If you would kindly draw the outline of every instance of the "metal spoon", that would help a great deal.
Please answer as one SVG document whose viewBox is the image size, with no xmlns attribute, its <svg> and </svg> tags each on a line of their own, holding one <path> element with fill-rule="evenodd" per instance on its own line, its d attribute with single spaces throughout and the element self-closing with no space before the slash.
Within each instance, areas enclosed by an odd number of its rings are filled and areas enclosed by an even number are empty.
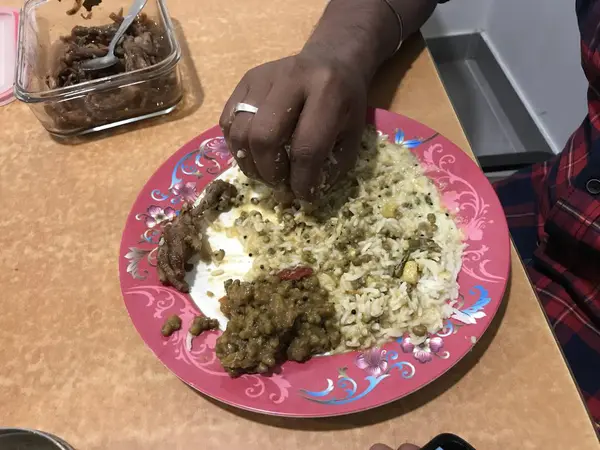
<svg viewBox="0 0 600 450">
<path fill-rule="evenodd" d="M 147 2 L 147 0 L 134 0 L 134 1 L 126 15 L 124 17 L 116 33 L 110 42 L 107 54 L 105 56 L 84 61 L 81 65 L 81 68 L 88 71 L 104 69 L 117 63 L 118 59 L 114 53 L 116 47 L 126 31 L 143 8 Z"/>
</svg>

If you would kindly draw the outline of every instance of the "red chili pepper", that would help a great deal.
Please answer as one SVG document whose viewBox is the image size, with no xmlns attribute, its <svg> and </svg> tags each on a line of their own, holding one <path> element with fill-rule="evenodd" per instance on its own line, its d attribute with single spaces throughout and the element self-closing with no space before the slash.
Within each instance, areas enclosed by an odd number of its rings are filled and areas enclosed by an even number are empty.
<svg viewBox="0 0 600 450">
<path fill-rule="evenodd" d="M 313 275 L 313 269 L 309 267 L 298 266 L 298 267 L 283 270 L 278 273 L 278 277 L 283 281 L 297 281 L 310 276 Z"/>
</svg>

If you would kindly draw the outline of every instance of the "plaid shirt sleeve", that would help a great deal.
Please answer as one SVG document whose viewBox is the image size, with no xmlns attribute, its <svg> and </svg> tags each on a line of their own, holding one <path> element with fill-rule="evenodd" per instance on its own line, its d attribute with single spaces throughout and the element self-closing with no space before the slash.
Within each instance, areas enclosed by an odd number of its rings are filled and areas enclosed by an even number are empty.
<svg viewBox="0 0 600 450">
<path fill-rule="evenodd" d="M 495 187 L 503 205 L 514 242 L 523 260 L 553 329 L 600 432 L 600 0 L 577 0 L 576 9 L 581 38 L 581 50 L 582 66 L 589 83 L 588 96 L 588 113 L 581 125 L 571 136 L 562 152 L 548 162 L 528 168 L 499 183 Z"/>
</svg>

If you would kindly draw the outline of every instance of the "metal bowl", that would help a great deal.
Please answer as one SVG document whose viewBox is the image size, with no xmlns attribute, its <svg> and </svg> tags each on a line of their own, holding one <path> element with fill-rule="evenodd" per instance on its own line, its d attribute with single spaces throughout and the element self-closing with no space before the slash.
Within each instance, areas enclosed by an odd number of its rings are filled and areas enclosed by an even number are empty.
<svg viewBox="0 0 600 450">
<path fill-rule="evenodd" d="M 0 428 L 0 448 L 3 450 L 75 450 L 70 445 L 61 439 L 51 434 L 37 430 L 17 428 Z"/>
</svg>

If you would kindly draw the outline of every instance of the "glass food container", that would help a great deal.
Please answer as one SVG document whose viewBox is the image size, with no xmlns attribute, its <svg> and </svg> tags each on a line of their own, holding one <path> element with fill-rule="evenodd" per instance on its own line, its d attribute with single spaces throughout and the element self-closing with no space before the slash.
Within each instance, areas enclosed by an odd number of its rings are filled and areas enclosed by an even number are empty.
<svg viewBox="0 0 600 450">
<path fill-rule="evenodd" d="M 102 0 L 98 5 L 93 7 L 91 15 L 83 8 L 73 14 L 66 14 L 71 7 L 69 0 L 61 2 L 57 0 L 27 0 L 23 7 L 19 25 L 19 38 L 15 86 L 15 95 L 19 100 L 28 103 L 35 115 L 49 132 L 57 136 L 71 136 L 84 134 L 166 114 L 174 110 L 183 96 L 180 76 L 177 64 L 182 54 L 164 0 L 149 0 L 141 14 L 146 16 L 139 29 L 149 33 L 150 51 L 140 60 L 135 59 L 135 45 L 145 45 L 139 37 L 130 38 L 129 54 L 124 51 L 125 40 L 121 49 L 121 64 L 94 74 L 95 79 L 70 85 L 70 63 L 73 59 L 66 51 L 83 35 L 87 42 L 96 42 L 90 31 L 80 27 L 98 27 L 92 33 L 104 33 L 109 23 L 113 34 L 118 26 L 119 10 L 129 8 L 128 2 L 123 0 Z"/>
</svg>

